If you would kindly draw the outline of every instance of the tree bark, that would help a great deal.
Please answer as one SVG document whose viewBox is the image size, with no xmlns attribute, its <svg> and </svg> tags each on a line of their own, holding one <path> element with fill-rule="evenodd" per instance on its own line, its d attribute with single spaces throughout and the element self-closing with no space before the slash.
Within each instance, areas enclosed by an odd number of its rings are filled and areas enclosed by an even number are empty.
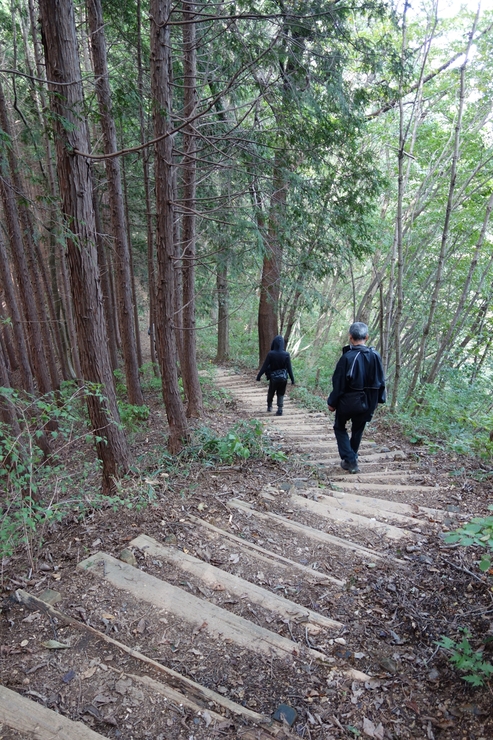
<svg viewBox="0 0 493 740">
<path fill-rule="evenodd" d="M 154 261 L 154 240 L 153 217 L 151 203 L 151 192 L 149 178 L 148 152 L 145 148 L 141 153 L 142 161 L 144 186 L 146 210 L 147 244 L 147 260 L 149 303 L 149 335 L 151 360 L 154 373 L 158 376 L 158 370 L 156 352 L 155 327 L 155 295 L 156 291 Z M 144 96 L 142 53 L 141 0 L 137 0 L 137 67 L 139 98 L 139 109 L 140 143 L 144 143 L 146 139 L 146 133 L 143 104 Z"/>
<path fill-rule="evenodd" d="M 282 249 L 280 237 L 281 222 L 284 214 L 287 188 L 284 178 L 280 158 L 280 153 L 276 151 L 274 168 L 273 185 L 274 189 L 271 198 L 269 214 L 268 232 L 264 242 L 264 255 L 260 288 L 260 295 L 258 317 L 259 351 L 259 361 L 262 362 L 270 349 L 272 341 L 279 331 L 278 314 L 282 261 Z"/>
<path fill-rule="evenodd" d="M 5 157 L 5 146 L 4 153 L 0 161 L 0 190 L 10 245 L 15 277 L 18 288 L 18 293 L 26 324 L 26 330 L 30 352 L 30 361 L 33 368 L 39 391 L 44 394 L 52 390 L 57 386 L 52 383 L 47 362 L 46 348 L 43 343 L 43 337 L 45 333 L 42 328 L 35 297 L 37 292 L 32 282 L 27 258 L 22 237 L 22 231 L 16 197 L 16 191 L 11 178 L 12 164 L 12 151 L 10 147 L 10 157 Z M 11 140 L 11 134 L 7 119 L 7 113 L 3 91 L 0 85 L 0 125 L 7 136 Z"/>
<path fill-rule="evenodd" d="M 24 390 L 33 395 L 35 391 L 34 380 L 30 363 L 27 342 L 24 331 L 24 324 L 18 304 L 14 285 L 12 280 L 10 266 L 6 247 L 1 230 L 0 230 L 0 279 L 4 293 L 6 302 L 8 315 L 10 316 L 15 346 L 15 350 L 21 376 L 22 384 Z"/>
<path fill-rule="evenodd" d="M 228 277 L 227 254 L 220 254 L 218 257 L 216 271 L 216 279 L 218 310 L 218 325 L 216 362 L 219 363 L 229 360 L 229 298 Z"/>
<path fill-rule="evenodd" d="M 182 164 L 183 182 L 183 199 L 184 212 L 182 217 L 183 279 L 182 295 L 183 337 L 182 371 L 187 392 L 187 417 L 201 417 L 202 409 L 202 395 L 197 366 L 196 345 L 195 288 L 196 232 L 195 204 L 196 194 L 196 140 L 193 123 L 187 123 L 184 128 L 183 137 L 183 145 L 184 155 Z M 183 32 L 184 119 L 192 119 L 196 112 L 197 102 L 196 81 L 197 71 L 196 46 L 195 4 L 184 0 L 182 4 L 184 25 Z"/>
<path fill-rule="evenodd" d="M 132 276 L 130 266 L 130 249 L 127 236 L 120 164 L 118 157 L 113 157 L 105 160 L 112 229 L 115 244 L 117 297 L 122 343 L 122 350 L 129 402 L 134 405 L 143 405 L 144 401 L 139 378 L 139 366 L 137 352 L 132 295 Z M 98 99 L 105 154 L 112 154 L 117 151 L 117 143 L 116 130 L 112 112 L 111 94 L 109 80 L 101 0 L 87 0 L 87 6 L 93 62 L 94 66 L 96 92 Z"/>
<path fill-rule="evenodd" d="M 97 262 L 96 241 L 96 230 L 92 200 L 92 179 L 89 165 L 83 157 L 73 154 L 73 150 L 89 151 L 89 141 L 83 114 L 83 94 L 73 5 L 69 2 L 61 3 L 56 0 L 40 0 L 40 16 L 52 110 L 54 116 L 58 175 L 63 210 L 67 226 L 67 249 L 73 299 L 76 306 L 75 316 L 81 363 L 84 380 L 99 385 L 102 395 L 97 392 L 88 397 L 88 408 L 96 443 L 97 454 L 103 465 L 103 489 L 107 491 L 114 485 L 114 479 L 129 469 L 129 452 L 124 434 L 120 426 L 107 343 L 106 326 L 102 303 L 102 294 Z"/>
<path fill-rule="evenodd" d="M 188 437 L 187 422 L 179 391 L 177 367 L 177 353 L 174 329 L 174 263 L 175 257 L 173 191 L 173 143 L 169 134 L 155 143 L 155 184 L 157 211 L 156 234 L 157 267 L 156 326 L 157 347 L 162 377 L 162 389 L 170 431 L 168 446 L 171 453 L 176 453 L 181 449 L 184 438 Z M 171 11 L 171 0 L 151 0 L 150 14 L 151 18 L 151 89 L 153 104 L 154 137 L 161 137 L 171 130 L 172 98 L 172 70 L 170 28 L 168 22 Z"/>
</svg>

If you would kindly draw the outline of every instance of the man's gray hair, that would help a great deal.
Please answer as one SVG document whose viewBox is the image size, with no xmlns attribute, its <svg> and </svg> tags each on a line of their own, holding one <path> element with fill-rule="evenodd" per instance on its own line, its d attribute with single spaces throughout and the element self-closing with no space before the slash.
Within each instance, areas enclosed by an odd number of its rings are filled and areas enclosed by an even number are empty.
<svg viewBox="0 0 493 740">
<path fill-rule="evenodd" d="M 365 323 L 361 322 L 354 322 L 349 329 L 349 333 L 351 337 L 355 340 L 365 340 L 369 333 L 368 327 Z"/>
</svg>

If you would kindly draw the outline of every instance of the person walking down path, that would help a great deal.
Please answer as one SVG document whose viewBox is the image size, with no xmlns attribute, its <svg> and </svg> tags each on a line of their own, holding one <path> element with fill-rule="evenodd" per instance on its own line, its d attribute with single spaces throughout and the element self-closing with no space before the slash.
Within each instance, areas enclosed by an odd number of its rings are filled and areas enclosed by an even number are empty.
<svg viewBox="0 0 493 740">
<path fill-rule="evenodd" d="M 291 363 L 290 355 L 285 349 L 285 343 L 284 339 L 281 335 L 277 335 L 272 341 L 271 348 L 266 357 L 262 366 L 257 375 L 256 380 L 259 381 L 264 373 L 269 381 L 269 386 L 267 396 L 267 411 L 271 413 L 274 395 L 277 394 L 277 410 L 276 415 L 281 416 L 283 413 L 283 405 L 288 376 L 291 380 L 293 386 L 295 383 Z"/>
<path fill-rule="evenodd" d="M 341 460 L 341 467 L 351 473 L 358 473 L 358 451 L 366 424 L 371 420 L 378 403 L 386 403 L 385 378 L 381 358 L 375 348 L 365 346 L 369 338 L 367 325 L 362 322 L 354 322 L 349 329 L 349 344 L 343 348 L 343 353 L 336 366 L 332 380 L 332 391 L 327 400 L 329 410 L 335 413 L 334 431 Z M 345 425 L 351 420 L 351 437 L 350 439 Z"/>
</svg>

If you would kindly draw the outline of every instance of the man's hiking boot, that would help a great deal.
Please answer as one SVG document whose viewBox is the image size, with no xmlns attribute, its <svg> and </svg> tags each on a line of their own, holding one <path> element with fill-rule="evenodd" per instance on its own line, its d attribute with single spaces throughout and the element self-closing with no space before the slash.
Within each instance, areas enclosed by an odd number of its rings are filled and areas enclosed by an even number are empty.
<svg viewBox="0 0 493 740">
<path fill-rule="evenodd" d="M 355 474 L 360 472 L 356 461 L 352 463 L 348 463 L 347 461 L 343 460 L 342 460 L 340 464 L 342 468 L 352 474 Z"/>
<path fill-rule="evenodd" d="M 277 416 L 281 416 L 283 415 L 283 411 L 282 407 L 279 407 L 277 410 L 276 414 Z"/>
<path fill-rule="evenodd" d="M 267 408 L 267 412 L 272 412 L 272 405 L 268 405 Z"/>
</svg>

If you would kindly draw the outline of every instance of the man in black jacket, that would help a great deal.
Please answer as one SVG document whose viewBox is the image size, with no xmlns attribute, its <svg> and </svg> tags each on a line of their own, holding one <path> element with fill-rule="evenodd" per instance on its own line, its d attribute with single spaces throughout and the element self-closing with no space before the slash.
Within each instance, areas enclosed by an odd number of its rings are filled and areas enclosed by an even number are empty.
<svg viewBox="0 0 493 740">
<path fill-rule="evenodd" d="M 267 396 L 267 411 L 271 413 L 274 394 L 277 394 L 277 410 L 276 415 L 280 416 L 283 412 L 283 405 L 288 376 L 289 375 L 293 386 L 295 382 L 291 365 L 290 355 L 285 349 L 285 342 L 282 335 L 277 335 L 272 342 L 271 349 L 268 353 L 264 362 L 258 373 L 256 380 L 260 381 L 262 375 L 265 374 L 269 381 L 269 386 Z"/>
<path fill-rule="evenodd" d="M 373 348 L 365 346 L 368 339 L 368 326 L 362 322 L 354 322 L 349 329 L 349 346 L 343 347 L 343 354 L 337 364 L 332 380 L 333 389 L 327 400 L 329 410 L 336 413 L 334 427 L 335 434 L 341 459 L 341 467 L 351 473 L 358 473 L 358 450 L 366 423 L 371 419 L 378 403 L 386 403 L 384 372 L 380 356 Z M 351 419 L 351 438 L 349 438 L 346 426 Z"/>
</svg>

